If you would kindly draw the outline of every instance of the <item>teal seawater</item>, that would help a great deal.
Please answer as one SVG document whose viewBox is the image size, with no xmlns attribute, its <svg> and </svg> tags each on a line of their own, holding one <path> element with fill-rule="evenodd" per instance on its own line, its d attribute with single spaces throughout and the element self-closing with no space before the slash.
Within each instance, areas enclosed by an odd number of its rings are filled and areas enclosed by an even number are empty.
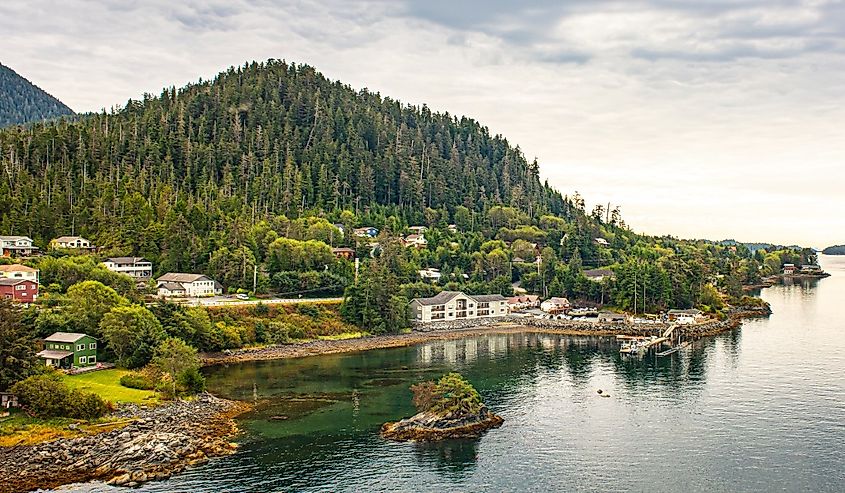
<svg viewBox="0 0 845 493">
<path fill-rule="evenodd" d="M 775 313 L 768 319 L 747 321 L 739 331 L 696 342 L 689 351 L 663 358 L 621 359 L 614 339 L 525 334 L 494 335 L 394 349 L 217 367 L 208 371 L 209 389 L 222 396 L 265 402 L 260 410 L 244 418 L 240 452 L 164 480 L 133 489 L 142 492 L 340 492 L 393 491 L 447 492 L 504 491 L 528 492 L 571 491 L 699 492 L 845 491 L 845 257 L 823 257 L 822 264 L 834 277 L 763 290 Z M 381 423 L 412 414 L 408 385 L 455 369 L 475 383 L 488 405 L 506 419 L 504 425 L 479 439 L 431 444 L 392 443 L 377 436 Z M 93 492 L 118 490 L 98 483 L 72 486 L 69 490 Z M 611 398 L 598 397 L 597 388 L 611 394 Z M 268 418 L 280 415 L 289 417 L 281 422 Z"/>
</svg>

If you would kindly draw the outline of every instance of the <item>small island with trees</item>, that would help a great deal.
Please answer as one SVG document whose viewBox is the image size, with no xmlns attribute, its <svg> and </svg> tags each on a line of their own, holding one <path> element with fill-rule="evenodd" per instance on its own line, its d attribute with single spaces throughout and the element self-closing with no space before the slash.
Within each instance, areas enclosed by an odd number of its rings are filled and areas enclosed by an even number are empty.
<svg viewBox="0 0 845 493">
<path fill-rule="evenodd" d="M 399 421 L 386 423 L 382 426 L 381 434 L 384 438 L 400 441 L 434 441 L 458 438 L 473 438 L 490 429 L 500 427 L 504 420 L 492 412 L 482 403 L 480 395 L 472 385 L 460 374 L 452 372 L 447 374 L 436 382 L 428 381 L 411 386 L 413 401 L 418 411 L 416 415 Z"/>
<path fill-rule="evenodd" d="M 835 246 L 830 246 L 821 251 L 826 255 L 845 255 L 845 245 L 833 245 Z"/>
</svg>

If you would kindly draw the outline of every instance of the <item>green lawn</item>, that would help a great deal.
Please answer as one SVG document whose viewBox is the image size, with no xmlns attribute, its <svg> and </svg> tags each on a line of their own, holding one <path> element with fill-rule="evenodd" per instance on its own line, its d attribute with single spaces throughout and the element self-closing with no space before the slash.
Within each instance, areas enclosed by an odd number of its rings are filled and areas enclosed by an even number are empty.
<svg viewBox="0 0 845 493">
<path fill-rule="evenodd" d="M 104 399 L 116 403 L 154 404 L 158 401 L 156 393 L 152 391 L 133 389 L 121 386 L 119 381 L 121 377 L 130 372 L 120 369 L 108 369 L 64 377 L 65 381 L 69 387 L 89 391 L 99 395 Z"/>
</svg>

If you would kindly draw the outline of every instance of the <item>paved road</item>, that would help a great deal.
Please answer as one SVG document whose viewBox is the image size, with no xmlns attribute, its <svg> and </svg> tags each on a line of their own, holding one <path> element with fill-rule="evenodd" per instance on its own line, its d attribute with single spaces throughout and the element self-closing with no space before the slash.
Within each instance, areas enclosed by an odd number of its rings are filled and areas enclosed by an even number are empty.
<svg viewBox="0 0 845 493">
<path fill-rule="evenodd" d="M 255 305 L 260 303 L 265 304 L 288 304 L 314 302 L 339 302 L 343 300 L 343 297 L 318 298 L 273 298 L 253 300 L 240 300 L 233 298 L 222 296 L 214 296 L 216 297 L 180 299 L 173 299 L 174 302 L 190 305 L 211 306 L 238 306 Z"/>
</svg>

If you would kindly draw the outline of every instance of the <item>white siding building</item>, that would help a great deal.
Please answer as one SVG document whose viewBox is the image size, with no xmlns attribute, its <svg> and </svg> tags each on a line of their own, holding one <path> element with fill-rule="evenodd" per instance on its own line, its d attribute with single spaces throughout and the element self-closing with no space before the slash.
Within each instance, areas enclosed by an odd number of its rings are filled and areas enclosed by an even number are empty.
<svg viewBox="0 0 845 493">
<path fill-rule="evenodd" d="M 152 263 L 144 258 L 138 257 L 113 257 L 105 260 L 103 264 L 107 269 L 113 272 L 125 274 L 141 282 L 145 282 L 152 277 Z"/>
<path fill-rule="evenodd" d="M 61 236 L 51 241 L 50 244 L 51 248 L 56 249 L 90 250 L 94 248 L 89 240 L 79 236 Z"/>
<path fill-rule="evenodd" d="M 0 236 L 0 256 L 29 256 L 36 252 L 38 248 L 33 246 L 33 241 L 31 238 L 24 236 Z"/>
<path fill-rule="evenodd" d="M 411 301 L 409 305 L 412 321 L 421 323 L 503 316 L 508 314 L 507 298 L 499 294 L 485 295 L 468 295 L 462 292 L 444 291 L 433 297 L 429 298 L 417 298 Z"/>
<path fill-rule="evenodd" d="M 18 264 L 13 264 L 11 265 L 0 265 L 0 278 L 18 279 L 29 280 L 38 283 L 38 270 L 30 267 Z"/>
<path fill-rule="evenodd" d="M 212 296 L 222 294 L 222 286 L 212 279 L 207 276 L 200 274 L 178 273 L 168 273 L 157 279 L 157 292 L 160 297 L 201 297 Z"/>
</svg>

